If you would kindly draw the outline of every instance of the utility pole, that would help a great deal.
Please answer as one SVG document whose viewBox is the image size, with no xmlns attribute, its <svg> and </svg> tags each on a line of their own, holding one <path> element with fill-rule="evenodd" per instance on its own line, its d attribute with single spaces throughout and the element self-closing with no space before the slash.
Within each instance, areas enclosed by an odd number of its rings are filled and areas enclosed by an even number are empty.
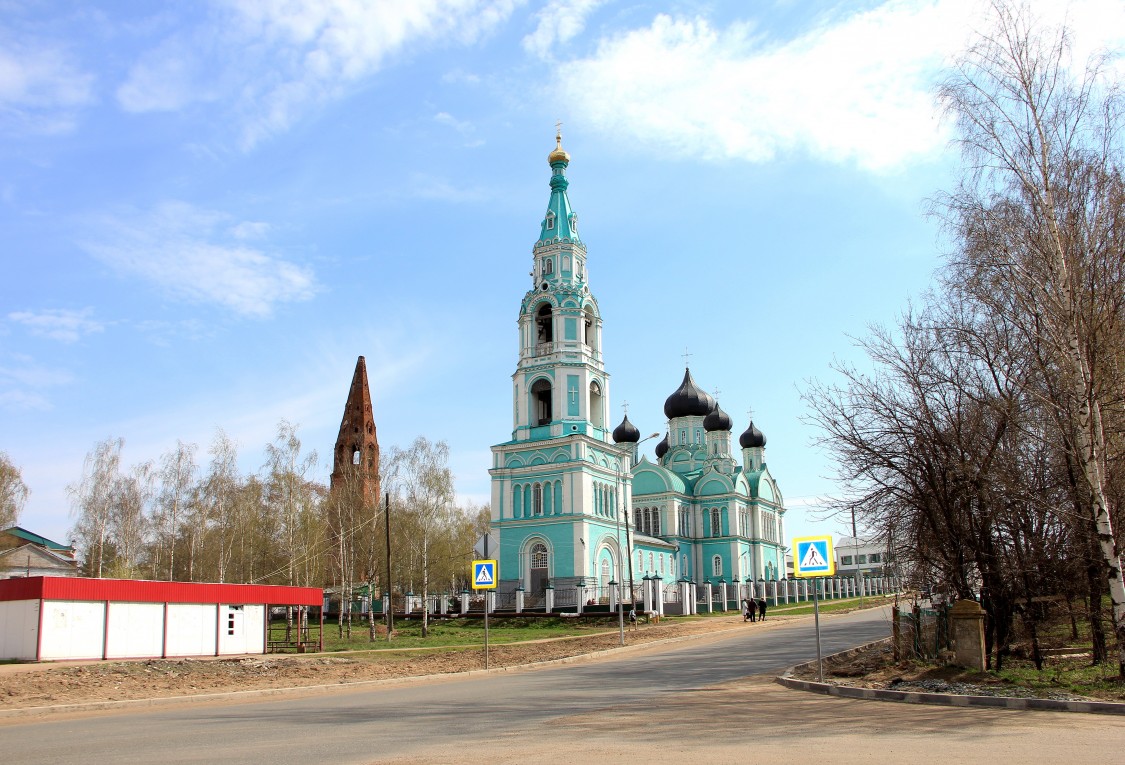
<svg viewBox="0 0 1125 765">
<path fill-rule="evenodd" d="M 391 548 L 390 519 L 390 493 L 386 492 L 385 498 L 386 553 L 387 567 L 387 611 L 386 615 L 387 629 L 387 639 L 389 643 L 392 639 L 393 623 L 393 590 L 391 580 L 392 561 Z"/>
</svg>

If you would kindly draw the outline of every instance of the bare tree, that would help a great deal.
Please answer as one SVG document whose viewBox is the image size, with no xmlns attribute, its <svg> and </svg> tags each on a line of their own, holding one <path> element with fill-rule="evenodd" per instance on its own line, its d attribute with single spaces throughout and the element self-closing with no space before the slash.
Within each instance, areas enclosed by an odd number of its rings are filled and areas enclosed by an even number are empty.
<svg viewBox="0 0 1125 765">
<path fill-rule="evenodd" d="M 9 456 L 4 452 L 0 451 L 0 529 L 11 527 L 16 524 L 29 494 L 28 488 L 22 479 L 21 471 L 12 462 Z"/>
<path fill-rule="evenodd" d="M 197 492 L 196 477 L 197 469 L 195 458 L 196 445 L 177 440 L 177 447 L 161 456 L 160 488 L 157 500 L 158 511 L 155 516 L 157 554 L 167 560 L 167 580 L 176 580 L 176 548 L 180 541 L 181 524 L 193 505 Z M 158 558 L 158 564 L 163 562 Z"/>
<path fill-rule="evenodd" d="M 444 440 L 434 443 L 419 435 L 408 449 L 393 448 L 385 472 L 387 487 L 398 499 L 395 506 L 403 508 L 407 527 L 411 529 L 408 548 L 416 553 L 417 571 L 421 579 L 423 603 L 422 616 L 422 633 L 425 638 L 429 632 L 428 603 L 431 568 L 431 546 L 448 528 L 454 502 L 453 477 L 448 465 L 449 449 Z"/>
<path fill-rule="evenodd" d="M 235 518 L 242 482 L 237 469 L 237 447 L 222 428 L 218 428 L 209 451 L 212 458 L 201 486 L 201 505 L 206 508 L 205 518 L 209 521 L 206 548 L 213 565 L 207 579 L 213 578 L 220 583 L 228 581 L 228 569 L 233 553 L 235 542 Z"/>
<path fill-rule="evenodd" d="M 147 461 L 133 466 L 128 474 L 120 475 L 114 487 L 113 505 L 110 516 L 110 535 L 113 539 L 115 554 L 110 570 L 112 577 L 131 578 L 141 575 L 143 559 L 150 526 L 151 503 L 154 495 L 155 473 L 153 463 Z"/>
<path fill-rule="evenodd" d="M 996 2 L 997 29 L 968 51 L 939 94 L 957 123 L 960 141 L 969 169 L 960 187 L 941 202 L 960 244 L 952 278 L 987 311 L 1003 317 L 1035 350 L 1043 383 L 1028 390 L 1044 398 L 1055 418 L 1064 448 L 1072 458 L 1086 497 L 1084 511 L 1107 574 L 1121 677 L 1125 677 L 1125 586 L 1107 484 L 1110 457 L 1106 418 L 1120 404 L 1121 380 L 1110 360 L 1119 358 L 1125 305 L 1125 188 L 1122 177 L 1121 94 L 1105 77 L 1101 59 L 1090 60 L 1077 75 L 1068 67 L 1070 50 L 1067 30 L 1049 31 L 1035 28 L 1027 10 Z"/>
<path fill-rule="evenodd" d="M 125 441 L 121 438 L 112 438 L 98 443 L 85 459 L 81 483 L 69 485 L 67 490 L 72 500 L 72 515 L 76 517 L 75 524 L 71 531 L 71 537 L 82 552 L 82 556 L 87 573 L 98 578 L 102 578 L 107 556 L 106 547 L 112 520 L 120 476 L 119 472 L 121 451 Z"/>
</svg>

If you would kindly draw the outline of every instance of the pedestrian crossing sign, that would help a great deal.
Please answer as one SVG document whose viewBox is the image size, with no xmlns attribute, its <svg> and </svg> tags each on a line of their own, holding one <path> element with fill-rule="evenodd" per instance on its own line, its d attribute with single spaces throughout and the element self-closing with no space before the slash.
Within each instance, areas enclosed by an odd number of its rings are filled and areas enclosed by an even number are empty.
<svg viewBox="0 0 1125 765">
<path fill-rule="evenodd" d="M 496 560 L 474 560 L 472 563 L 472 586 L 474 590 L 491 589 L 496 589 L 497 585 L 497 569 Z"/>
<path fill-rule="evenodd" d="M 795 577 L 818 577 L 833 576 L 835 572 L 835 564 L 832 536 L 818 536 L 816 537 L 805 537 L 793 539 L 793 560 Z"/>
</svg>

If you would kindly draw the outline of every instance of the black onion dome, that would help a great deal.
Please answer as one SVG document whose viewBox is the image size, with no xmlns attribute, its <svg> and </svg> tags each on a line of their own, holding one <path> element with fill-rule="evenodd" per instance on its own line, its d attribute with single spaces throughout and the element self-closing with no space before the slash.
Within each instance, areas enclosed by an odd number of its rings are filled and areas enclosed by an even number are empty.
<svg viewBox="0 0 1125 765">
<path fill-rule="evenodd" d="M 739 442 L 742 448 L 760 448 L 766 446 L 766 438 L 762 432 L 755 427 L 752 420 L 747 430 L 740 435 Z"/>
<path fill-rule="evenodd" d="M 670 447 L 669 440 L 669 435 L 667 432 L 665 436 L 656 446 L 655 449 L 655 454 L 658 459 L 661 459 L 668 451 Z"/>
<path fill-rule="evenodd" d="M 733 424 L 729 415 L 720 408 L 716 402 L 715 408 L 705 417 L 703 424 L 705 431 L 709 432 L 722 431 L 728 431 L 732 430 Z"/>
<path fill-rule="evenodd" d="M 666 417 L 670 419 L 687 416 L 707 416 L 716 406 L 714 399 L 707 393 L 698 387 L 691 375 L 690 370 L 687 369 L 680 387 L 665 401 L 664 410 Z"/>
<path fill-rule="evenodd" d="M 640 438 L 640 431 L 631 423 L 626 415 L 621 423 L 616 427 L 612 433 L 612 437 L 615 443 L 637 443 Z"/>
</svg>

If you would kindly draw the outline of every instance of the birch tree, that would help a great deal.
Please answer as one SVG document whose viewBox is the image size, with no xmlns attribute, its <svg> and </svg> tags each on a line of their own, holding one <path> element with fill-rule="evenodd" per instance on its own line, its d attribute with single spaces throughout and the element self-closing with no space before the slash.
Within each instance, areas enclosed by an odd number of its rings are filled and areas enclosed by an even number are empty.
<svg viewBox="0 0 1125 765">
<path fill-rule="evenodd" d="M 196 497 L 197 466 L 195 460 L 196 445 L 177 440 L 176 447 L 161 457 L 160 486 L 157 502 L 157 512 L 155 516 L 157 558 L 156 562 L 159 566 L 166 559 L 166 578 L 171 581 L 176 579 L 176 549 L 180 540 L 181 526 Z"/>
<path fill-rule="evenodd" d="M 1110 360 L 1119 356 L 1125 304 L 1125 185 L 1122 178 L 1121 97 L 1099 57 L 1071 68 L 1068 31 L 1037 29 L 1025 8 L 995 3 L 996 28 L 967 52 L 939 94 L 956 123 L 967 169 L 960 187 L 941 201 L 941 207 L 959 243 L 950 278 L 987 311 L 1004 318 L 1036 352 L 1044 385 L 1029 389 L 1050 407 L 1066 450 L 1072 457 L 1087 500 L 1082 510 L 1104 567 L 1112 607 L 1119 673 L 1125 678 L 1125 586 L 1107 484 L 1109 463 L 1107 421 L 1121 405 L 1122 380 Z"/>
<path fill-rule="evenodd" d="M 28 488 L 22 479 L 21 471 L 12 462 L 9 456 L 4 452 L 0 451 L 0 529 L 8 528 L 16 524 L 29 494 Z"/>
<path fill-rule="evenodd" d="M 72 515 L 76 519 L 71 531 L 71 537 L 81 552 L 86 572 L 96 578 L 102 578 L 107 556 L 107 546 L 119 480 L 120 458 L 124 442 L 123 438 L 110 438 L 96 444 L 93 450 L 85 457 L 82 480 L 67 487 L 72 503 Z"/>
<path fill-rule="evenodd" d="M 454 502 L 453 477 L 448 465 L 449 449 L 445 441 L 431 442 L 420 435 L 407 449 L 393 448 L 386 469 L 386 487 L 397 499 L 395 506 L 400 508 L 411 531 L 407 544 L 417 556 L 423 598 L 422 621 L 422 635 L 427 638 L 429 629 L 428 607 L 431 567 L 431 547 L 441 530 L 447 529 Z"/>
</svg>

